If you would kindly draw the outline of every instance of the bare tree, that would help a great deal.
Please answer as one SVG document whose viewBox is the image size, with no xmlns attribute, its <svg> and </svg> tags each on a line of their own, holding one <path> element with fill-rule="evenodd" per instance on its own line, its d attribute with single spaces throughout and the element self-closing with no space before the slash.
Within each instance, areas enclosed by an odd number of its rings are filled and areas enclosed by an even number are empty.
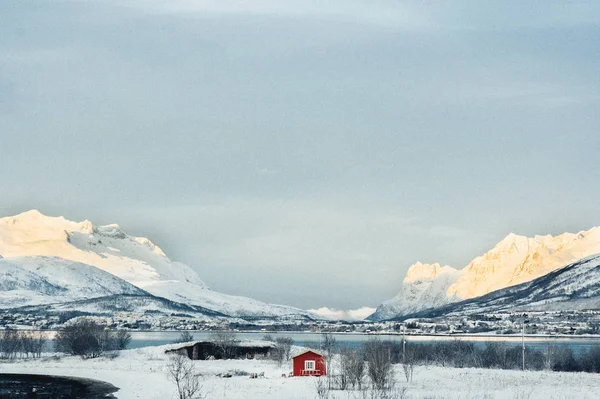
<svg viewBox="0 0 600 399">
<path fill-rule="evenodd" d="M 283 352 L 282 356 L 284 360 L 289 361 L 291 357 L 291 348 L 294 343 L 293 339 L 290 337 L 279 337 L 275 341 L 279 349 Z"/>
<path fill-rule="evenodd" d="M 337 341 L 333 335 L 333 334 L 325 332 L 321 334 L 321 344 L 320 349 L 324 352 L 326 365 L 326 369 L 328 378 L 328 388 L 331 389 L 331 367 L 334 353 L 337 347 Z"/>
<path fill-rule="evenodd" d="M 239 342 L 234 332 L 226 330 L 220 330 L 211 332 L 211 340 L 216 346 L 221 354 L 223 359 L 230 359 L 235 357 L 236 353 L 237 346 Z"/>
<path fill-rule="evenodd" d="M 176 354 L 171 356 L 171 358 L 166 367 L 166 374 L 168 379 L 176 385 L 178 397 L 180 399 L 202 399 L 206 396 L 202 393 L 202 385 L 200 384 L 200 380 L 196 372 L 193 361 L 184 356 Z"/>
<path fill-rule="evenodd" d="M 410 349 L 405 351 L 402 364 L 403 369 L 407 382 L 411 382 L 413 378 L 414 369 L 416 361 L 416 357 L 414 351 Z"/>
<path fill-rule="evenodd" d="M 33 356 L 34 349 L 33 348 L 33 338 L 30 332 L 26 331 L 19 331 L 18 335 L 19 335 L 21 355 L 26 357 L 28 358 L 30 354 Z"/>
<path fill-rule="evenodd" d="M 345 376 L 347 382 L 352 388 L 361 390 L 363 379 L 365 372 L 365 363 L 364 356 L 359 352 L 355 350 L 344 349 L 341 358 L 341 374 Z"/>
<path fill-rule="evenodd" d="M 394 379 L 393 376 L 393 370 L 391 360 L 391 350 L 389 346 L 377 339 L 367 341 L 363 347 L 365 359 L 368 365 L 367 370 L 367 374 L 371 381 L 373 389 L 383 391 L 388 391 L 392 388 Z"/>
<path fill-rule="evenodd" d="M 4 329 L 0 334 L 0 357 L 11 360 L 15 358 L 20 351 L 22 342 L 19 334 L 17 330 L 11 329 Z"/>
<path fill-rule="evenodd" d="M 33 357 L 40 358 L 45 344 L 46 344 L 47 340 L 46 334 L 42 331 L 30 332 L 31 346 Z"/>
</svg>

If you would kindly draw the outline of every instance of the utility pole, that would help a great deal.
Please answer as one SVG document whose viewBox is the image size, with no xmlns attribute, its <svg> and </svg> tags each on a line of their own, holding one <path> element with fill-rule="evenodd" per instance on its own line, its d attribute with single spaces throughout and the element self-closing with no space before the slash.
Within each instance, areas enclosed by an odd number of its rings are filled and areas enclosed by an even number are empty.
<svg viewBox="0 0 600 399">
<path fill-rule="evenodd" d="M 525 344 L 524 340 L 525 326 L 525 321 L 523 318 L 522 325 L 522 370 L 525 371 Z"/>
<path fill-rule="evenodd" d="M 406 344 L 406 324 L 404 324 L 403 328 L 403 332 L 402 349 L 403 358 L 403 362 L 404 364 L 406 359 L 405 355 L 406 351 L 405 352 Z"/>
</svg>

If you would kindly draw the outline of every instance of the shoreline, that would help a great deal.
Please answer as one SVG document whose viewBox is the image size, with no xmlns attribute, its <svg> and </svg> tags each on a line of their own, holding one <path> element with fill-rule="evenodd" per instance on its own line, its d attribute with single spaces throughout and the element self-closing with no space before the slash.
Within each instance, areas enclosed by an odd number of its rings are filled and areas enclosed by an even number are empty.
<svg viewBox="0 0 600 399">
<path fill-rule="evenodd" d="M 231 330 L 227 330 L 239 335 L 250 334 L 275 335 L 287 334 L 298 335 L 320 335 L 324 333 L 345 336 L 373 336 L 371 337 L 385 336 L 402 337 L 400 336 L 412 337 L 443 338 L 523 338 L 521 333 L 509 334 L 481 333 L 480 334 L 458 333 L 454 334 L 406 333 L 407 334 L 391 332 L 374 333 L 356 332 L 331 332 L 325 331 L 321 332 L 303 331 L 290 331 L 286 330 L 276 331 L 247 330 L 243 331 Z M 525 339 L 581 339 L 600 340 L 600 334 L 591 334 L 571 335 L 565 334 L 524 334 Z M 185 332 L 207 334 L 217 330 L 185 330 L 124 330 L 130 333 L 158 334 L 167 333 L 180 333 Z M 26 329 L 29 331 L 55 333 L 61 330 L 55 329 L 39 330 L 37 329 Z"/>
</svg>

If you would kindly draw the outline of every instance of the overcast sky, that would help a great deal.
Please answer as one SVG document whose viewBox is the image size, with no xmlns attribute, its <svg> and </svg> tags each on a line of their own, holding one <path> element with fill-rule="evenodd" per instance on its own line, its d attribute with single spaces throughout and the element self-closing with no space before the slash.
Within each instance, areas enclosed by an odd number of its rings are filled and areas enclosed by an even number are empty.
<svg viewBox="0 0 600 399">
<path fill-rule="evenodd" d="M 44 213 L 102 224 L 118 222 L 128 233 L 150 237 L 172 258 L 190 264 L 214 290 L 305 308 L 326 306 L 344 309 L 375 305 L 395 295 L 407 268 L 416 261 L 442 263 L 461 268 L 510 232 L 528 235 L 579 231 L 600 224 L 600 2 L 465 2 L 314 0 L 233 1 L 0 1 L 0 216 L 37 208 Z"/>
</svg>

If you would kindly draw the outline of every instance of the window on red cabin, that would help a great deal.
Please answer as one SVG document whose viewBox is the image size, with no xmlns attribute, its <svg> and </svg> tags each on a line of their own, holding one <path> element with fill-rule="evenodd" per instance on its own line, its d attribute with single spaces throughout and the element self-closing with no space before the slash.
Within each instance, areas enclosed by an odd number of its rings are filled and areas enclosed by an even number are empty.
<svg viewBox="0 0 600 399">
<path fill-rule="evenodd" d="M 315 361 L 313 360 L 307 360 L 306 362 L 305 360 L 305 365 L 304 369 L 307 370 L 315 370 Z"/>
</svg>

